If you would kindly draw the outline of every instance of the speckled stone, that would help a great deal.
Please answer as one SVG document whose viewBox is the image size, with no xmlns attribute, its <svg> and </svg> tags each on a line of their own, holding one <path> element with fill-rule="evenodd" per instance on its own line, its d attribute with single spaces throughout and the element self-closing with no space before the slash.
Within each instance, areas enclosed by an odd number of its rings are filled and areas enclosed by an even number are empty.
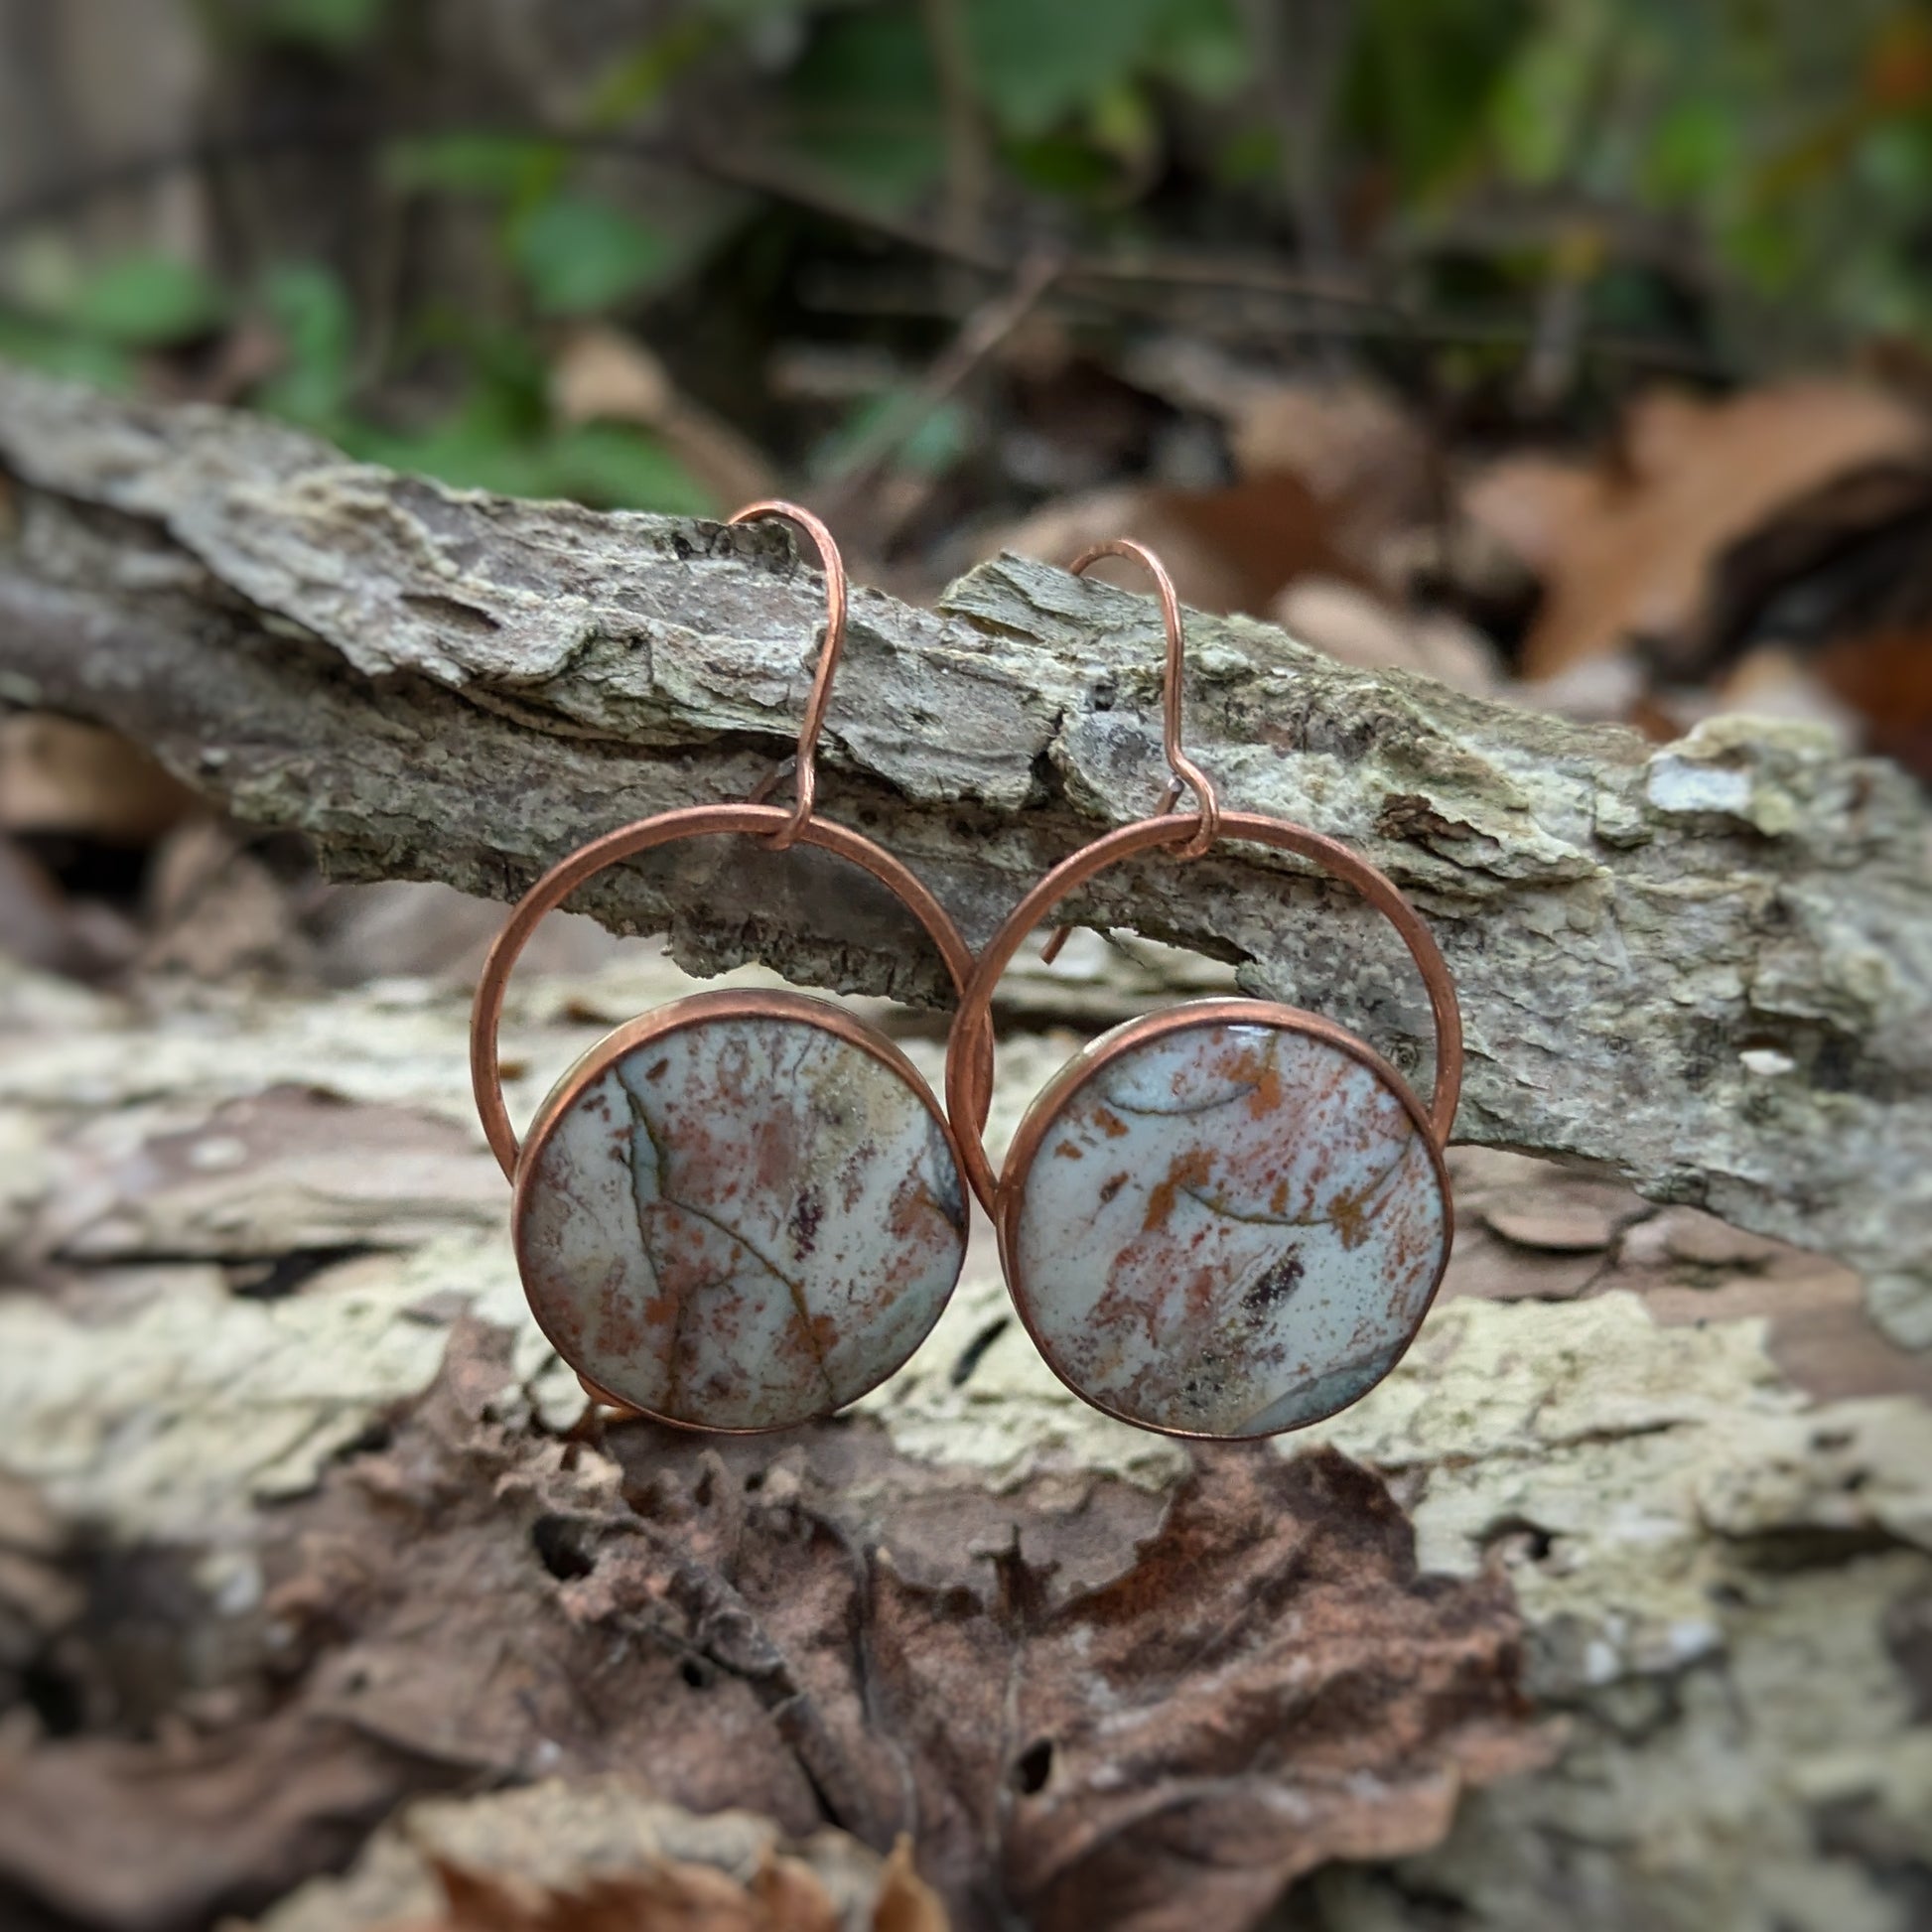
<svg viewBox="0 0 1932 1932">
<path fill-rule="evenodd" d="M 966 1234 L 960 1175 L 934 1107 L 892 1066 L 810 1019 L 707 1016 L 623 1051 L 538 1126 L 520 1172 L 516 1228 L 517 1258 L 535 1317 L 567 1361 L 617 1397 L 670 1421 L 718 1429 L 776 1429 L 830 1414 L 902 1365 L 940 1313 L 963 1262 Z"/>
<path fill-rule="evenodd" d="M 1425 1136 L 1384 1073 L 1322 1037 L 1271 1024 L 1207 1022 L 1135 1042 L 1105 1061 L 1096 1052 L 1146 1027 L 1134 1021 L 1086 1049 L 1059 1100 L 1051 1088 L 1035 1104 L 1050 1114 L 1012 1213 L 1008 1264 L 1015 1296 L 1049 1360 L 1073 1387 L 1120 1415 L 1148 1426 L 1222 1437 L 1262 1436 L 1313 1422 L 1359 1398 L 1391 1369 L 1419 1322 L 1446 1257 L 1450 1221 L 1448 1194 Z"/>
</svg>

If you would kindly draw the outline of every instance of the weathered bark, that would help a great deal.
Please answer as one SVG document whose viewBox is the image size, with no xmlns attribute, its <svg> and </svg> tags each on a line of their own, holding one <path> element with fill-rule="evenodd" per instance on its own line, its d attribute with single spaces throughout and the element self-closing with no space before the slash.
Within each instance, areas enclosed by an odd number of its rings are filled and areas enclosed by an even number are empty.
<svg viewBox="0 0 1932 1932">
<path fill-rule="evenodd" d="M 305 829 L 343 877 L 433 877 L 503 897 L 592 832 L 680 803 L 743 795 L 787 748 L 810 670 L 821 592 L 778 533 L 509 501 L 353 465 L 291 430 L 218 411 L 147 408 L 0 372 L 0 461 L 19 483 L 0 553 L 0 698 L 102 718 L 247 819 Z M 1788 725 L 1712 726 L 1669 748 L 1465 697 L 1414 677 L 1343 669 L 1264 624 L 1194 619 L 1189 741 L 1227 799 L 1349 838 L 1418 900 L 1459 980 L 1472 1056 L 1458 1134 L 1612 1169 L 1646 1193 L 1838 1253 L 1867 1272 L 1875 1309 L 1898 1335 L 1932 1342 L 1932 818 L 1904 775 Z M 1008 557 L 954 584 L 935 615 L 861 591 L 825 745 L 825 806 L 895 849 L 933 886 L 977 942 L 1042 868 L 1105 825 L 1142 815 L 1159 793 L 1158 627 L 1149 602 Z M 1396 941 L 1332 891 L 1260 854 L 1224 852 L 1189 867 L 1162 861 L 1099 881 L 1078 910 L 1243 961 L 1250 984 L 1337 1015 L 1414 1068 L 1427 1060 L 1427 1007 Z M 937 966 L 866 881 L 831 876 L 832 860 L 736 846 L 682 848 L 605 881 L 588 906 L 614 925 L 671 927 L 684 959 L 709 966 L 756 954 L 802 980 L 930 998 Z"/>
</svg>

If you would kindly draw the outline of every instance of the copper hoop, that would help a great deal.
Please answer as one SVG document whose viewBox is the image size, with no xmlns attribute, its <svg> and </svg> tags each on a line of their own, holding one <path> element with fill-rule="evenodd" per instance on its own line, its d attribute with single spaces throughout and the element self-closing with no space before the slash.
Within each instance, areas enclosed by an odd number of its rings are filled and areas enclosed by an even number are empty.
<svg viewBox="0 0 1932 1932">
<path fill-rule="evenodd" d="M 763 499 L 743 507 L 727 519 L 729 527 L 764 519 L 788 520 L 813 542 L 826 579 L 827 613 L 824 637 L 800 729 L 795 759 L 794 806 L 781 831 L 769 840 L 774 849 L 787 850 L 802 837 L 814 811 L 816 790 L 815 750 L 829 704 L 832 681 L 846 638 L 849 587 L 841 553 L 825 522 L 803 507 L 780 499 Z M 757 797 L 759 802 L 782 774 L 782 769 L 760 786 Z"/>
<path fill-rule="evenodd" d="M 506 1177 L 514 1182 L 520 1150 L 502 1095 L 497 1038 L 508 977 L 538 922 L 592 877 L 621 860 L 665 844 L 712 834 L 773 834 L 789 826 L 792 816 L 783 807 L 746 802 L 684 807 L 623 826 L 579 848 L 545 873 L 515 906 L 490 948 L 478 986 L 471 1025 L 471 1062 L 474 1093 L 484 1134 Z M 962 1002 L 973 971 L 972 955 L 944 907 L 899 861 L 856 832 L 814 817 L 800 829 L 797 841 L 841 856 L 877 878 L 911 910 L 938 949 Z M 983 1087 L 990 1099 L 992 1040 L 990 1012 L 976 1046 L 973 1034 L 952 1030 L 976 1062 L 985 1061 Z"/>
<path fill-rule="evenodd" d="M 991 1002 L 996 986 L 1023 940 L 1068 895 L 1114 862 L 1160 847 L 1186 843 L 1199 837 L 1200 817 L 1183 813 L 1143 820 L 1115 829 L 1069 856 L 1034 886 L 983 949 L 956 1013 L 947 1060 L 947 1102 L 970 1183 L 996 1224 L 1001 1224 L 1004 1177 L 994 1173 L 981 1137 L 991 1098 Z M 1463 1062 L 1461 1023 L 1452 978 L 1427 925 L 1391 880 L 1338 841 L 1291 823 L 1258 814 L 1235 812 L 1220 815 L 1221 835 L 1295 853 L 1354 887 L 1394 925 L 1423 976 L 1435 1020 L 1437 1064 L 1428 1125 L 1438 1147 L 1447 1143 L 1459 1099 Z"/>
<path fill-rule="evenodd" d="M 1085 550 L 1069 567 L 1076 577 L 1105 556 L 1118 556 L 1141 564 L 1154 578 L 1166 634 L 1164 685 L 1164 755 L 1176 782 L 1162 809 L 1171 810 L 1181 786 L 1193 790 L 1198 810 L 1198 830 L 1178 856 L 1185 858 L 1202 857 L 1218 836 L 1221 814 L 1217 791 L 1203 770 L 1186 755 L 1181 744 L 1184 642 L 1183 621 L 1177 594 L 1168 571 L 1153 550 L 1135 540 L 1123 538 L 1101 542 Z"/>
</svg>

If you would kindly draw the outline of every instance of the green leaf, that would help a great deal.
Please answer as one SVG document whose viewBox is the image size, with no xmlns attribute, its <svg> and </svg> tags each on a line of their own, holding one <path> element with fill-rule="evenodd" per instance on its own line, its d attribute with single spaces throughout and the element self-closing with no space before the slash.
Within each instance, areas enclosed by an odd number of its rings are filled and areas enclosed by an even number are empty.
<svg viewBox="0 0 1932 1932">
<path fill-rule="evenodd" d="M 724 34 L 723 24 L 694 15 L 671 24 L 614 63 L 598 79 L 585 114 L 590 127 L 612 128 L 658 101 L 672 81 L 718 45 Z"/>
<path fill-rule="evenodd" d="M 42 371 L 109 390 L 127 390 L 134 386 L 135 368 L 124 353 L 100 342 L 75 336 L 68 329 L 25 318 L 0 314 L 0 356 Z"/>
<path fill-rule="evenodd" d="M 367 43 L 380 25 L 389 0 L 265 0 L 256 17 L 257 28 L 266 38 L 319 48 L 337 54 L 351 53 Z"/>
<path fill-rule="evenodd" d="M 976 79 L 990 111 L 1006 131 L 1023 137 L 1040 135 L 1077 111 L 1092 107 L 1136 70 L 1168 17 L 1170 0 L 971 0 L 965 20 Z"/>
<path fill-rule="evenodd" d="M 1436 0 L 1426 9 L 1408 0 L 1364 0 L 1344 87 L 1345 119 L 1365 146 L 1392 162 L 1400 187 L 1418 197 L 1440 187 L 1491 127 L 1492 106 L 1539 15 L 1529 0 Z M 1566 105 L 1546 104 L 1530 117 L 1537 138 L 1553 148 L 1567 137 Z M 1577 56 L 1567 41 L 1557 47 L 1554 36 L 1548 67 L 1552 85 L 1570 86 Z"/>
<path fill-rule="evenodd" d="M 623 425 L 592 423 L 557 432 L 543 449 L 549 491 L 595 507 L 647 509 L 672 514 L 717 514 L 721 506 L 657 438 Z"/>
<path fill-rule="evenodd" d="M 1654 199 L 1667 204 L 1688 200 L 1736 176 L 1742 154 L 1733 102 L 1704 95 L 1678 101 L 1666 110 L 1652 134 L 1643 169 L 1646 189 Z"/>
<path fill-rule="evenodd" d="M 1117 192 L 1121 173 L 1116 161 L 1091 141 L 1075 133 L 1055 132 L 1034 139 L 1009 141 L 1003 148 L 1003 157 L 1016 176 L 1032 189 L 1071 200 L 1096 200 Z"/>
<path fill-rule="evenodd" d="M 391 184 L 403 189 L 432 189 L 519 200 L 535 190 L 548 192 L 568 158 L 562 145 L 539 137 L 459 133 L 408 138 L 391 144 L 384 156 L 384 171 Z"/>
<path fill-rule="evenodd" d="M 200 268 L 172 256 L 138 251 L 108 262 L 83 279 L 65 305 L 65 319 L 74 330 L 118 346 L 134 348 L 171 345 L 205 334 L 221 320 L 226 305 L 216 285 Z"/>
<path fill-rule="evenodd" d="M 1222 100 L 1251 85 L 1255 67 L 1248 37 L 1232 0 L 1169 0 L 1151 35 L 1147 58 L 1153 71 L 1202 99 Z"/>
<path fill-rule="evenodd" d="M 640 223 L 607 203 L 576 195 L 562 193 L 543 202 L 513 224 L 510 239 L 511 257 L 529 285 L 539 311 L 547 315 L 576 315 L 604 310 L 666 279 L 678 265 L 679 253 L 661 233 Z"/>
<path fill-rule="evenodd" d="M 788 79 L 791 142 L 819 168 L 834 175 L 860 202 L 897 210 L 913 202 L 940 178 L 944 162 L 937 79 L 921 24 L 910 8 L 870 8 L 838 15 L 818 31 Z"/>
<path fill-rule="evenodd" d="M 1214 180 L 1226 188 L 1244 188 L 1279 179 L 1282 161 L 1280 136 L 1273 127 L 1261 123 L 1235 127 L 1216 150 L 1213 159 Z"/>
<path fill-rule="evenodd" d="M 350 385 L 356 325 L 349 297 L 335 272 L 319 264 L 287 263 L 270 270 L 263 280 L 262 300 L 286 349 L 284 366 L 256 390 L 252 400 L 256 407 L 318 429 L 331 427 L 345 405 Z"/>
<path fill-rule="evenodd" d="M 970 445 L 970 417 L 957 399 L 945 399 L 932 406 L 892 450 L 891 463 L 896 470 L 934 477 L 951 468 Z M 851 408 L 842 424 L 813 452 L 813 474 L 830 479 L 842 475 L 851 453 L 870 436 L 878 425 L 894 416 L 904 401 L 904 392 L 895 389 L 864 400 Z"/>
</svg>

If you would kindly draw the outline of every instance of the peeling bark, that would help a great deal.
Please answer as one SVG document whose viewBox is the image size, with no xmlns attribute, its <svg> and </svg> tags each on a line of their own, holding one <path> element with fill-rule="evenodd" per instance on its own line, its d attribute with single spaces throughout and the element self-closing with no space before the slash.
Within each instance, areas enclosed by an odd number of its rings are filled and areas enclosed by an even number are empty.
<svg viewBox="0 0 1932 1932">
<path fill-rule="evenodd" d="M 306 830 L 342 877 L 432 877 L 502 898 L 591 833 L 677 804 L 744 795 L 788 748 L 810 670 L 821 594 L 779 533 L 505 500 L 353 465 L 292 430 L 220 411 L 143 407 L 0 371 L 0 461 L 17 485 L 0 527 L 0 697 L 110 722 L 245 819 Z M 1668 748 L 1463 696 L 1408 675 L 1347 670 L 1258 622 L 1193 620 L 1190 744 L 1227 798 L 1351 840 L 1418 900 L 1459 980 L 1472 1054 L 1458 1135 L 1603 1167 L 1650 1195 L 1840 1254 L 1866 1273 L 1874 1311 L 1901 1339 L 1932 1342 L 1932 817 L 1907 777 L 1791 725 L 1713 725 Z M 1039 871 L 1102 828 L 1145 814 L 1160 793 L 1158 620 L 1149 601 L 1006 557 L 955 583 L 933 614 L 861 591 L 825 745 L 825 806 L 898 852 L 980 941 Z M 1335 1015 L 1413 1070 L 1427 1059 L 1427 1008 L 1392 934 L 1286 862 L 1246 851 L 1125 869 L 1094 885 L 1077 911 L 1240 961 L 1247 984 Z M 685 961 L 707 968 L 758 955 L 799 980 L 931 999 L 939 969 L 892 905 L 825 856 L 738 847 L 682 847 L 602 881 L 584 908 L 622 928 L 668 926 Z"/>
</svg>

